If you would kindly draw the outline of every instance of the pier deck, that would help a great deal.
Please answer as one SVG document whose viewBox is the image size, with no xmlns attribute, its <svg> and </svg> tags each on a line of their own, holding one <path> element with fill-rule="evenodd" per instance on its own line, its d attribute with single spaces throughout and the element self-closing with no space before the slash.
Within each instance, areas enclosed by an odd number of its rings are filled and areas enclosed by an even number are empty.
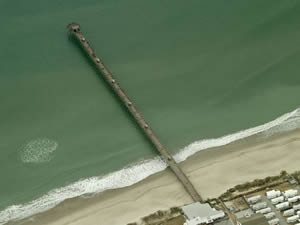
<svg viewBox="0 0 300 225">
<path fill-rule="evenodd" d="M 101 59 L 97 57 L 95 51 L 91 47 L 81 31 L 79 24 L 72 23 L 68 25 L 68 29 L 79 41 L 82 47 L 87 53 L 96 66 L 113 90 L 119 97 L 122 102 L 127 108 L 143 131 L 144 133 L 150 140 L 160 154 L 162 158 L 166 161 L 171 169 L 182 184 L 188 193 L 194 201 L 198 201 L 202 202 L 202 199 L 188 178 L 173 158 L 162 144 L 149 125 L 143 118 L 127 95 L 121 88 L 117 81 L 113 77 L 110 71 L 106 67 Z"/>
</svg>

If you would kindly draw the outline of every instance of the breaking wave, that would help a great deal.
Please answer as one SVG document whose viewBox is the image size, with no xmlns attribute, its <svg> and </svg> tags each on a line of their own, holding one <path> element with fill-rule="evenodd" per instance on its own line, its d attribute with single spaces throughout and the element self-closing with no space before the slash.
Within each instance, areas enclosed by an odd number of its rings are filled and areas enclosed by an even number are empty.
<svg viewBox="0 0 300 225">
<path fill-rule="evenodd" d="M 174 156 L 175 160 L 178 162 L 184 161 L 186 159 L 190 156 L 202 150 L 215 147 L 223 146 L 233 142 L 239 140 L 261 133 L 266 136 L 270 136 L 276 133 L 288 131 L 296 129 L 300 127 L 300 108 L 283 115 L 274 120 L 264 124 L 228 135 L 217 138 L 210 139 L 206 139 L 194 142 L 189 145 L 185 147 Z"/>
<path fill-rule="evenodd" d="M 143 161 L 138 164 L 132 165 L 119 171 L 111 173 L 107 175 L 100 177 L 92 177 L 85 179 L 80 180 L 74 183 L 64 187 L 52 190 L 45 195 L 37 199 L 25 204 L 13 205 L 0 212 L 0 223 L 1 225 L 9 221 L 22 219 L 27 217 L 38 213 L 43 212 L 54 207 L 63 201 L 67 199 L 87 194 L 98 193 L 102 192 L 106 190 L 120 188 L 124 187 L 129 186 L 138 182 L 155 173 L 159 172 L 163 170 L 167 167 L 166 163 L 158 157 L 151 160 L 147 160 Z"/>
<path fill-rule="evenodd" d="M 87 194 L 98 193 L 111 189 L 116 189 L 132 185 L 142 180 L 151 175 L 161 171 L 167 168 L 166 163 L 158 157 L 154 158 L 155 159 L 142 161 L 136 164 L 131 165 L 121 170 L 102 176 L 83 179 L 64 187 L 55 189 L 49 192 L 43 196 L 26 204 L 13 205 L 0 212 L 0 225 L 12 220 L 18 220 L 50 209 L 54 207 L 58 204 L 67 199 Z M 272 135 L 275 133 L 292 130 L 300 127 L 300 108 L 285 114 L 272 121 L 259 126 L 248 129 L 232 134 L 217 138 L 197 141 L 187 146 L 173 156 L 177 162 L 182 162 L 190 156 L 204 149 L 226 145 L 233 142 L 259 133 L 266 135 Z"/>
</svg>

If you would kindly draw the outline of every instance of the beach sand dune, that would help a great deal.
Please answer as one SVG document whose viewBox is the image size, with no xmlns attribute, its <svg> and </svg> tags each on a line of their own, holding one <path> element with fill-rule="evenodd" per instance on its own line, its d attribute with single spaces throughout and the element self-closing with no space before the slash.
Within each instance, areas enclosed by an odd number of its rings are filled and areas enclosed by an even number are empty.
<svg viewBox="0 0 300 225">
<path fill-rule="evenodd" d="M 300 159 L 300 131 L 294 131 L 265 138 L 258 135 L 219 148 L 204 150 L 192 156 L 181 164 L 183 169 L 191 179 L 196 188 L 204 198 L 213 197 L 217 197 L 231 187 L 244 182 L 273 175 L 278 175 L 282 169 L 291 172 L 300 169 L 299 163 Z M 173 206 L 180 206 L 192 202 L 192 200 L 186 193 L 181 185 L 177 180 L 170 170 L 165 170 L 150 177 L 130 187 L 114 190 L 107 191 L 92 198 L 80 198 L 70 199 L 64 202 L 53 209 L 30 218 L 18 222 L 18 224 L 33 225 L 96 225 L 100 224 L 125 225 L 130 222 L 136 221 L 140 218 L 161 209 L 167 209 Z"/>
</svg>

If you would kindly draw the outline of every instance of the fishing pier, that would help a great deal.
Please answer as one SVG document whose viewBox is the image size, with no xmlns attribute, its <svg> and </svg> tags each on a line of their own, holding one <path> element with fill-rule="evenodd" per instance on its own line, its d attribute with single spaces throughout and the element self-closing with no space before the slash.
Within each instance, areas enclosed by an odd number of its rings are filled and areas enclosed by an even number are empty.
<svg viewBox="0 0 300 225">
<path fill-rule="evenodd" d="M 97 56 L 95 52 L 91 47 L 86 39 L 80 29 L 80 25 L 75 23 L 70 23 L 67 27 L 71 34 L 77 38 L 79 42 L 82 47 L 86 52 L 97 68 L 103 76 L 112 89 L 126 107 L 142 130 L 156 148 L 159 153 L 164 161 L 166 161 L 170 168 L 174 173 L 178 179 L 182 184 L 187 192 L 191 197 L 194 201 L 198 201 L 203 202 L 202 198 L 198 193 L 189 179 L 182 170 L 176 162 L 172 156 L 162 144 L 159 139 L 153 131 L 150 126 L 144 119 L 133 103 L 122 89 L 118 83 L 113 77 L 111 73 L 104 64 L 102 60 Z"/>
</svg>

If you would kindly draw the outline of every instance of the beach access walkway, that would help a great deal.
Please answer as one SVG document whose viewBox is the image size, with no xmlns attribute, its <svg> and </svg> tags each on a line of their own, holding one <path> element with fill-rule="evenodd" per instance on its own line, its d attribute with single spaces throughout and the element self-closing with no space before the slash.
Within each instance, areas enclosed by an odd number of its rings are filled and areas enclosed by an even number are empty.
<svg viewBox="0 0 300 225">
<path fill-rule="evenodd" d="M 75 23 L 70 23 L 67 27 L 71 34 L 72 34 L 79 40 L 80 44 L 89 56 L 92 61 L 103 76 L 104 78 L 121 101 L 127 108 L 133 117 L 144 133 L 149 139 L 156 148 L 163 160 L 165 160 L 178 179 L 182 184 L 187 192 L 191 197 L 195 201 L 203 202 L 202 198 L 198 193 L 189 179 L 182 170 L 171 155 L 162 144 L 149 125 L 143 118 L 127 95 L 121 88 L 117 81 L 113 77 L 111 73 L 107 68 L 99 57 L 97 57 L 95 51 L 91 47 L 86 39 L 80 29 L 80 25 Z"/>
</svg>

